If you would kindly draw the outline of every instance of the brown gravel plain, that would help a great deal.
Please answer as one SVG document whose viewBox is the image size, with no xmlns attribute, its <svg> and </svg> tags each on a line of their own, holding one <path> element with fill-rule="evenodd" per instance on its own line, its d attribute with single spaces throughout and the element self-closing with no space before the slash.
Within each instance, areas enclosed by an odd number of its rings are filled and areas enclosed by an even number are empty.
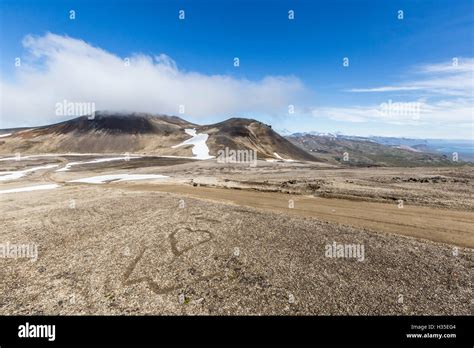
<svg viewBox="0 0 474 348">
<path fill-rule="evenodd" d="M 372 168 L 350 169 L 303 163 L 259 163 L 255 168 L 217 164 L 212 161 L 150 160 L 148 167 L 142 159 L 77 166 L 67 172 L 40 170 L 17 180 L 0 183 L 1 243 L 36 243 L 39 252 L 37 260 L 4 258 L 0 270 L 0 314 L 116 314 L 307 315 L 442 314 L 453 315 L 471 314 L 473 250 L 473 168 Z M 118 172 L 168 175 L 169 179 L 132 182 L 114 182 L 100 185 L 67 183 L 74 179 Z M 355 244 L 364 246 L 364 259 L 327 257 L 326 246 L 334 244 Z M 69 157 L 0 162 L 3 171 L 71 161 Z M 2 194 L 1 190 L 56 182 L 61 187 L 51 190 Z M 294 201 L 294 208 L 285 207 L 289 200 Z M 400 198 L 404 203 L 403 209 L 397 208 Z"/>
</svg>

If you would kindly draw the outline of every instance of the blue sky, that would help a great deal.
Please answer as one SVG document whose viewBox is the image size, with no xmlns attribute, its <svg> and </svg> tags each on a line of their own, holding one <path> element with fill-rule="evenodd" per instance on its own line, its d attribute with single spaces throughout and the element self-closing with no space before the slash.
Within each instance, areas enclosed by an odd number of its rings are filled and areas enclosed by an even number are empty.
<svg viewBox="0 0 474 348">
<path fill-rule="evenodd" d="M 103 75 L 98 49 L 111 56 L 103 60 L 103 64 L 113 57 L 150 57 L 152 65 L 137 59 L 136 74 L 127 75 L 131 84 L 138 83 L 146 70 L 155 69 L 143 80 L 147 88 L 160 96 L 161 102 L 135 104 L 129 103 L 131 109 L 171 113 L 180 95 L 190 95 L 181 101 L 189 107 L 183 117 L 201 123 L 217 121 L 233 116 L 252 117 L 273 124 L 275 129 L 294 131 L 325 131 L 361 135 L 385 135 L 444 138 L 472 138 L 472 72 L 474 53 L 474 2 L 441 0 L 338 0 L 328 1 L 293 0 L 215 1 L 205 0 L 183 1 L 160 0 L 150 1 L 51 1 L 0 0 L 1 17 L 0 66 L 2 89 L 2 125 L 7 126 L 33 125 L 53 121 L 54 100 L 95 100 L 94 95 L 85 93 L 79 86 L 78 76 L 63 72 L 64 80 L 59 83 L 55 71 L 64 66 L 72 51 L 84 56 L 68 69 L 81 69 L 93 91 L 97 78 L 112 82 L 114 78 Z M 127 109 L 123 89 L 112 90 L 116 96 L 97 92 L 97 108 L 113 108 L 115 97 L 121 109 Z M 381 106 L 394 103 L 411 107 L 417 103 L 417 112 L 380 114 Z M 167 88 L 162 79 L 163 66 L 171 67 L 181 84 Z M 35 83 L 44 86 L 45 99 L 49 100 L 49 107 L 27 94 L 38 88 Z M 250 85 L 259 100 L 242 106 L 254 96 L 246 92 Z M 205 106 L 192 98 L 197 95 L 209 103 Z M 185 20 L 178 20 L 179 9 L 185 10 Z M 17 105 L 22 101 L 32 105 L 23 110 Z M 14 67 L 17 56 L 22 59 L 22 67 Z M 71 9 L 77 13 L 74 21 L 68 17 Z M 295 105 L 295 113 L 287 113 L 289 104 Z M 288 20 L 288 10 L 294 10 L 295 18 Z M 240 58 L 240 67 L 234 67 L 234 57 Z M 349 66 L 343 67 L 343 57 L 349 58 Z M 398 10 L 403 10 L 403 19 L 398 18 Z M 32 38 L 25 47 L 25 36 Z M 80 53 L 72 48 L 82 46 Z M 36 115 L 34 110 L 41 110 L 42 115 Z M 203 89 L 210 93 L 199 95 Z M 155 86 L 151 74 L 157 79 Z"/>
</svg>

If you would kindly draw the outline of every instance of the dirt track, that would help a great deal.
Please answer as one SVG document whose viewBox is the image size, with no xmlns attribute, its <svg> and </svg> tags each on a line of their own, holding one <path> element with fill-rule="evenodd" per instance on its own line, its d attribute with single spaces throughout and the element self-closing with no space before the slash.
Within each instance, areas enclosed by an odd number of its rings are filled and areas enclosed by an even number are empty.
<svg viewBox="0 0 474 348">
<path fill-rule="evenodd" d="M 294 196 L 286 194 L 227 189 L 200 187 L 194 187 L 186 185 L 176 185 L 124 184 L 123 186 L 130 189 L 176 193 L 217 202 L 224 202 L 271 211 L 278 211 L 293 215 L 317 218 L 319 220 L 333 222 L 370 229 L 371 230 L 399 234 L 467 247 L 474 248 L 474 235 L 473 228 L 474 212 L 457 211 L 427 207 L 403 205 L 400 209 L 397 204 L 377 203 L 304 196 Z M 293 208 L 289 208 L 290 200 L 293 200 Z"/>
</svg>

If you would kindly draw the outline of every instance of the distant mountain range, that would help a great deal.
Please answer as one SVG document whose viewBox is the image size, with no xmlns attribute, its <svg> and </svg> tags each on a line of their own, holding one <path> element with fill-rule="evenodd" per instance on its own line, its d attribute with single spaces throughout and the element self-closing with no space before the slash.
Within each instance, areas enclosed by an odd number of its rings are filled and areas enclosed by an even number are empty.
<svg viewBox="0 0 474 348">
<path fill-rule="evenodd" d="M 402 167 L 411 166 L 446 166 L 463 164 L 462 158 L 458 161 L 453 161 L 452 156 L 429 152 L 425 152 L 424 150 L 406 145 L 385 145 L 377 143 L 375 140 L 342 136 L 335 136 L 304 134 L 300 133 L 285 137 L 296 145 L 312 154 L 313 156 L 321 161 L 325 161 L 336 164 L 344 164 L 348 166 L 398 166 Z"/>
<path fill-rule="evenodd" d="M 443 155 L 452 160 L 454 153 L 457 153 L 458 159 L 462 161 L 474 162 L 474 140 L 426 139 L 419 139 L 400 137 L 366 136 L 368 137 L 345 135 L 339 132 L 333 133 L 326 133 L 316 132 L 303 132 L 290 134 L 288 137 L 295 138 L 302 137 L 310 135 L 320 137 L 336 138 L 339 140 L 350 140 L 364 142 L 370 142 L 393 148 L 403 149 L 416 152 L 420 152 Z"/>
</svg>

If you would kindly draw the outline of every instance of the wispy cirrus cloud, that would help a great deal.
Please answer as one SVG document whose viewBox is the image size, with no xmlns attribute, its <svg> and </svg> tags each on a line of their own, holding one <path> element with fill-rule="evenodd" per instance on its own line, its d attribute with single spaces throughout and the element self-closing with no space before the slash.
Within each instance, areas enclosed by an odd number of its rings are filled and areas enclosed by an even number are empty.
<svg viewBox="0 0 474 348">
<path fill-rule="evenodd" d="M 347 90 L 347 91 L 352 92 L 387 92 L 404 91 L 408 91 L 419 90 L 424 89 L 420 86 L 383 86 L 385 87 L 365 88 L 355 88 Z"/>
<path fill-rule="evenodd" d="M 366 88 L 353 88 L 346 91 L 360 93 L 383 92 L 416 91 L 421 91 L 434 94 L 450 96 L 459 96 L 472 97 L 474 85 L 474 58 L 454 58 L 453 60 L 441 63 L 423 65 L 415 68 L 414 75 L 419 77 L 399 84 Z"/>
<path fill-rule="evenodd" d="M 400 104 L 400 107 L 392 106 L 392 110 L 387 110 L 388 102 L 384 102 L 378 105 L 374 104 L 366 106 L 334 107 L 319 107 L 312 110 L 313 117 L 326 117 L 334 120 L 360 123 L 369 122 L 378 122 L 396 125 L 411 125 L 420 126 L 425 125 L 442 127 L 444 125 L 454 125 L 464 127 L 468 126 L 472 128 L 472 121 L 473 113 L 472 104 L 464 99 L 448 100 L 442 100 L 437 102 L 429 103 L 422 99 L 408 103 L 402 102 L 392 102 L 392 105 Z"/>
<path fill-rule="evenodd" d="M 474 126 L 474 75 L 474 58 L 459 58 L 459 59 L 442 63 L 428 64 L 415 67 L 412 71 L 412 78 L 400 83 L 374 87 L 362 88 L 353 88 L 345 91 L 356 93 L 372 93 L 372 101 L 375 95 L 379 97 L 380 104 L 324 107 L 313 108 L 313 117 L 322 118 L 353 123 L 375 123 L 388 126 L 412 126 L 421 130 L 435 134 L 447 134 L 446 136 L 454 138 L 473 138 Z"/>
</svg>

